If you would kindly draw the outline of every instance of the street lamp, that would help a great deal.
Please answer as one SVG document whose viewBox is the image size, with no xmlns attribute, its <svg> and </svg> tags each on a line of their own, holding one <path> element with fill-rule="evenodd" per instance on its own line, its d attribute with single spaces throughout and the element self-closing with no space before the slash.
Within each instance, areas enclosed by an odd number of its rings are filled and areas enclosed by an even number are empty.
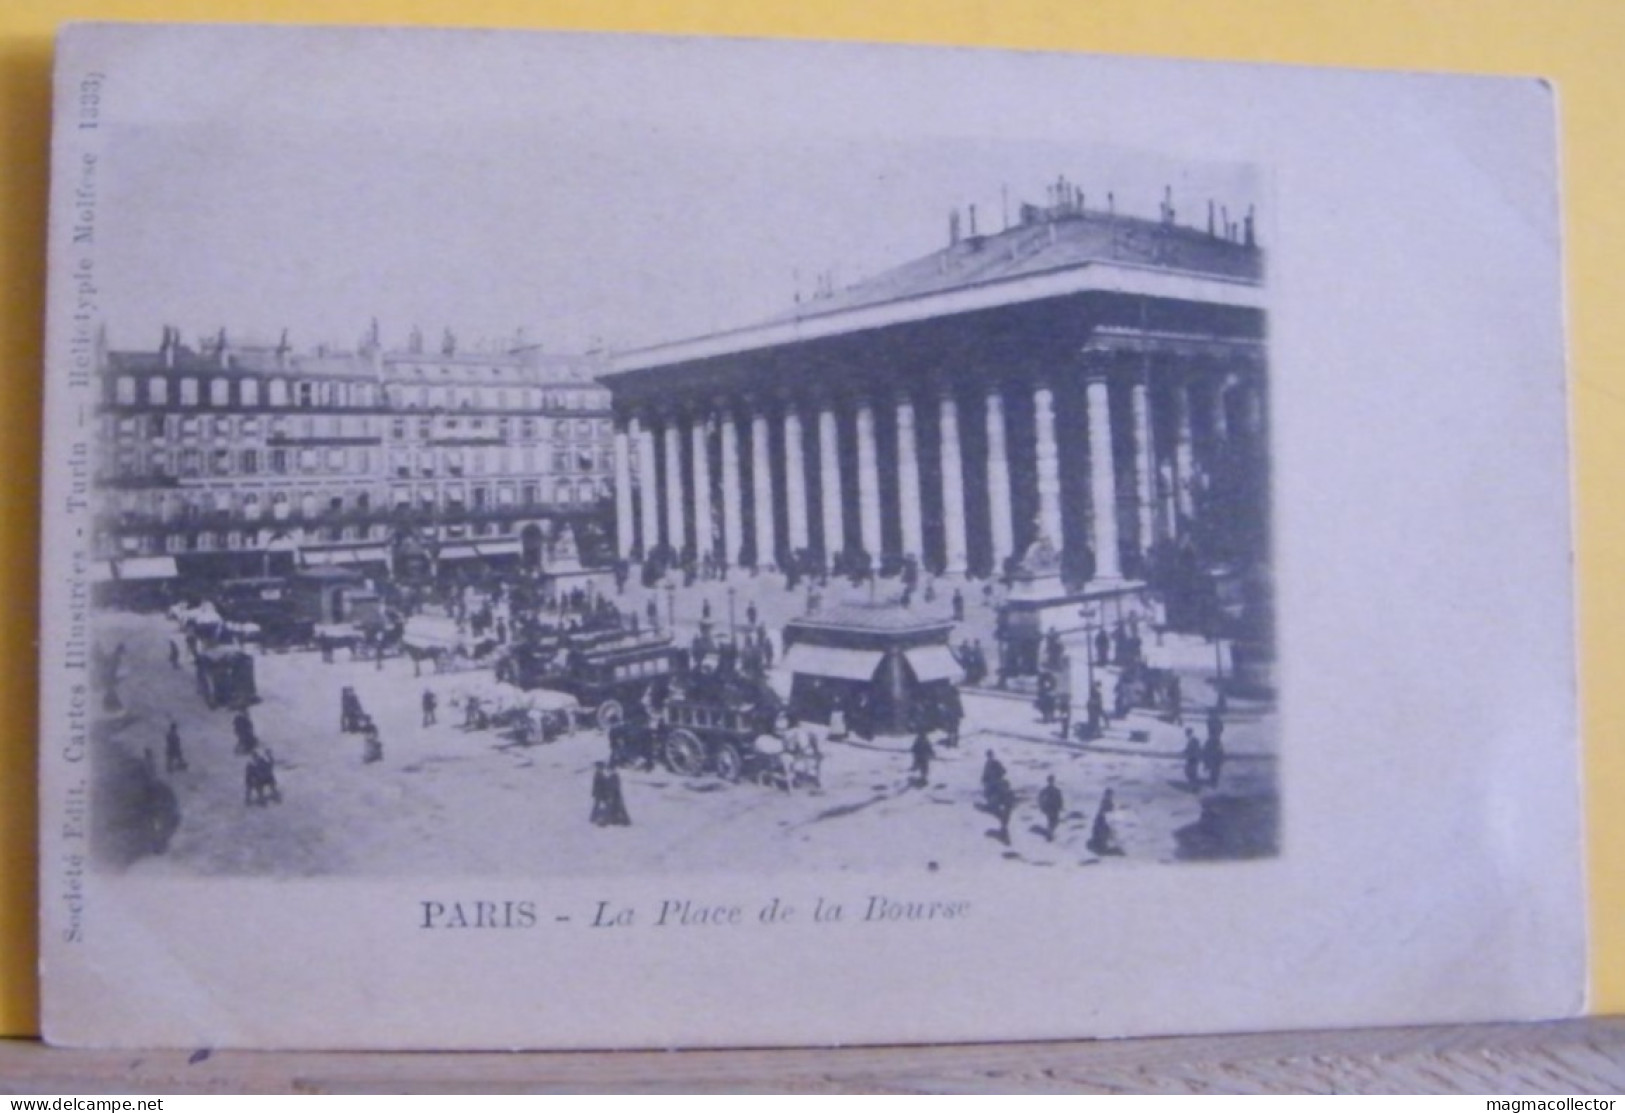
<svg viewBox="0 0 1625 1113">
<path fill-rule="evenodd" d="M 674 584 L 668 583 L 666 587 L 668 599 L 668 622 L 670 630 L 675 634 L 675 596 L 676 590 Z"/>
<path fill-rule="evenodd" d="M 729 640 L 731 644 L 736 641 L 735 595 L 735 588 L 730 584 L 727 588 L 729 623 Z"/>
</svg>

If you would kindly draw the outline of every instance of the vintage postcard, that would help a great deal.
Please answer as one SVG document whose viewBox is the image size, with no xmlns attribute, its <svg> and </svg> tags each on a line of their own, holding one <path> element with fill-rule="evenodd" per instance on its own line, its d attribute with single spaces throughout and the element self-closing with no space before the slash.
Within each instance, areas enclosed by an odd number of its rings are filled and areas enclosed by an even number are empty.
<svg viewBox="0 0 1625 1113">
<path fill-rule="evenodd" d="M 51 217 L 42 737 L 45 1034 L 58 1044 L 342 1048 L 668 1047 L 1019 1039 L 1564 1016 L 1584 1008 L 1585 967 L 1557 179 L 1552 90 L 1538 82 L 870 46 L 548 34 L 79 24 L 59 39 Z"/>
</svg>

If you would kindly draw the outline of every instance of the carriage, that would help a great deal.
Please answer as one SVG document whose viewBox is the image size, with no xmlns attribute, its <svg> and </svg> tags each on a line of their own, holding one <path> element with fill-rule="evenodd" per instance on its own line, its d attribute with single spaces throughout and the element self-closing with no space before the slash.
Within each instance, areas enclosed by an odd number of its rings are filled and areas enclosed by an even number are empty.
<svg viewBox="0 0 1625 1113">
<path fill-rule="evenodd" d="M 539 639 L 513 647 L 504 670 L 518 687 L 527 690 L 543 689 L 566 693 L 591 710 L 598 725 L 608 731 L 627 719 L 628 709 L 640 703 L 653 685 L 668 684 L 674 676 L 680 676 L 686 657 L 683 650 L 674 646 L 669 635 L 608 632 L 582 640 L 578 635 Z"/>
<path fill-rule="evenodd" d="M 505 734 L 522 745 L 553 741 L 572 731 L 580 718 L 580 704 L 572 697 L 562 692 L 546 691 L 526 692 L 487 677 L 471 675 L 450 694 L 450 705 L 462 713 L 464 730 L 495 730 Z"/>
<path fill-rule="evenodd" d="M 736 677 L 692 676 L 688 688 L 667 700 L 657 714 L 618 724 L 611 731 L 611 749 L 618 763 L 661 761 L 679 775 L 698 776 L 710 773 L 733 783 L 743 778 L 763 782 L 795 776 L 787 756 L 786 740 L 776 732 L 782 726 L 783 702 L 767 684 Z M 792 760 L 803 755 L 789 754 Z"/>
</svg>

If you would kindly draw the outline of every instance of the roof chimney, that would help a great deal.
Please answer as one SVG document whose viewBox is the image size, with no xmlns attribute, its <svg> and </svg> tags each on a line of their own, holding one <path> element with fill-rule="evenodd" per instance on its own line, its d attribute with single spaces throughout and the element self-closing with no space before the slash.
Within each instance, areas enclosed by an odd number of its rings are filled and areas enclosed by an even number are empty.
<svg viewBox="0 0 1625 1113">
<path fill-rule="evenodd" d="M 1207 203 L 1207 233 L 1210 238 L 1215 236 L 1216 232 L 1215 223 L 1215 202 L 1210 198 Z"/>
<path fill-rule="evenodd" d="M 226 330 L 223 325 L 219 331 L 216 343 L 216 354 L 219 367 L 225 370 L 229 365 L 228 346 Z"/>
<path fill-rule="evenodd" d="M 968 215 L 969 235 L 972 237 L 977 237 L 976 207 L 974 203 L 968 206 Z"/>
<path fill-rule="evenodd" d="M 1244 223 L 1244 245 L 1250 248 L 1256 247 L 1254 206 L 1249 204 Z"/>
<path fill-rule="evenodd" d="M 951 209 L 949 217 L 949 228 L 950 246 L 956 246 L 960 239 L 960 216 L 957 207 Z"/>
</svg>

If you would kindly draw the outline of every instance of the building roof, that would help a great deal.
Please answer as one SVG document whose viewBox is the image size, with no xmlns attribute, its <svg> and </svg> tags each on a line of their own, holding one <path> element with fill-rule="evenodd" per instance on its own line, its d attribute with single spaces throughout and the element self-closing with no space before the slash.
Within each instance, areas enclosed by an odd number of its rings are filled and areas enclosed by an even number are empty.
<svg viewBox="0 0 1625 1113">
<path fill-rule="evenodd" d="M 1074 210 L 1063 214 L 1037 216 L 994 234 L 967 236 L 939 250 L 843 288 L 799 302 L 794 309 L 770 319 L 774 322 L 792 321 L 1076 267 L 1090 262 L 1123 262 L 1161 269 L 1259 282 L 1263 275 L 1262 251 L 1256 247 L 1216 237 L 1194 228 L 1137 218 Z"/>
<path fill-rule="evenodd" d="M 993 234 L 960 236 L 955 218 L 946 247 L 840 289 L 825 288 L 780 315 L 749 326 L 617 352 L 614 371 L 600 378 L 618 385 L 629 375 L 900 325 L 965 316 L 982 310 L 1053 301 L 1079 294 L 1159 298 L 1254 311 L 1264 307 L 1264 251 L 1254 243 L 1251 213 L 1226 236 L 1174 223 L 1170 207 L 1164 221 L 1084 209 L 1079 198 L 1046 207 L 1021 205 L 1019 223 Z"/>
</svg>

